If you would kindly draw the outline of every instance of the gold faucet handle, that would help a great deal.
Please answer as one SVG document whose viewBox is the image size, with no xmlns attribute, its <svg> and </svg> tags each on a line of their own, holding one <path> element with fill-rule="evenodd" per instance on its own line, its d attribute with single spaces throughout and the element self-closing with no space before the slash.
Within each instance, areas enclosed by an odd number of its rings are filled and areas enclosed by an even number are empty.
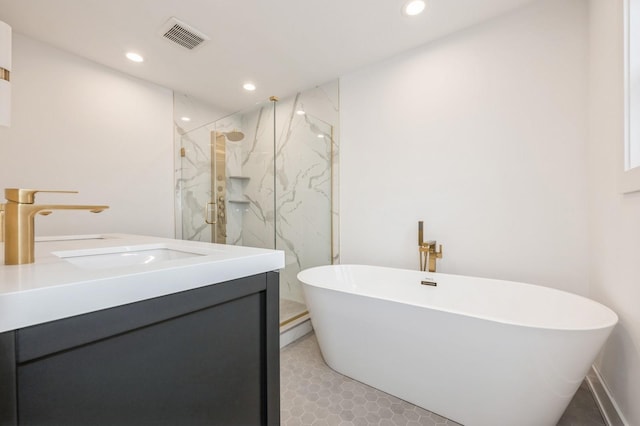
<svg viewBox="0 0 640 426">
<path fill-rule="evenodd" d="M 35 194 L 39 192 L 56 193 L 78 193 L 78 191 L 71 191 L 49 190 L 28 189 L 16 188 L 5 188 L 5 197 L 7 201 L 9 201 L 24 204 L 33 204 L 35 201 Z"/>
</svg>

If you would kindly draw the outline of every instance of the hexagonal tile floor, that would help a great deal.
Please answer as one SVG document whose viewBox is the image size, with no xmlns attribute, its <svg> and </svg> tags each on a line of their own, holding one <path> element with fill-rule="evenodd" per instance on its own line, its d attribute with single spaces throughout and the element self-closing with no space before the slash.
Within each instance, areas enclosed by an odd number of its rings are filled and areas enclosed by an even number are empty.
<svg viewBox="0 0 640 426">
<path fill-rule="evenodd" d="M 383 426 L 439 426 L 459 424 L 344 376 L 334 371 L 328 367 L 321 356 L 315 335 L 311 333 L 283 349 L 281 353 L 281 426 L 366 426 L 370 425 Z"/>
<path fill-rule="evenodd" d="M 315 334 L 311 333 L 281 350 L 281 425 L 287 426 L 439 426 L 459 424 L 344 376 L 334 371 L 327 366 L 320 353 Z M 605 426 L 587 386 L 583 383 L 560 421 L 559 426 Z"/>
</svg>

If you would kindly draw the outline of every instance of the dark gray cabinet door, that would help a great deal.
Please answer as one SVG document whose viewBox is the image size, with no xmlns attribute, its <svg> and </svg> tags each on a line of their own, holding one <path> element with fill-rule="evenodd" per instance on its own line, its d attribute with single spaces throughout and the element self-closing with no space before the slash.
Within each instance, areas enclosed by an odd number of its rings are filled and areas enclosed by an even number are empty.
<svg viewBox="0 0 640 426">
<path fill-rule="evenodd" d="M 279 423 L 279 361 L 277 310 L 277 274 L 269 273 L 59 321 L 2 335 L 7 342 L 16 335 L 16 369 L 17 423 L 0 413 L 0 424 L 38 425 L 186 425 L 270 425 Z"/>
</svg>

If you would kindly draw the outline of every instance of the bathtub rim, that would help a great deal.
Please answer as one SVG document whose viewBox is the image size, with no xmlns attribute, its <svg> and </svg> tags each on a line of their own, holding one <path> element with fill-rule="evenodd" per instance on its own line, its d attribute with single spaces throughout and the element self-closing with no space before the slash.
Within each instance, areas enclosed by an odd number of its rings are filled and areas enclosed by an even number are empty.
<svg viewBox="0 0 640 426">
<path fill-rule="evenodd" d="M 297 274 L 297 278 L 303 285 L 303 290 L 306 285 L 334 292 L 348 294 L 396 303 L 458 315 L 508 325 L 533 329 L 564 331 L 586 332 L 609 329 L 613 329 L 619 323 L 619 317 L 611 308 L 599 302 L 584 296 L 551 287 L 516 281 L 471 276 L 465 275 L 434 272 L 425 272 L 434 277 L 461 277 L 467 279 L 477 279 L 483 281 L 492 281 L 505 284 L 535 287 L 543 291 L 556 292 L 583 300 L 591 304 L 596 304 L 600 309 L 604 309 L 612 318 L 601 325 L 589 327 L 566 327 L 529 324 L 519 321 L 511 321 L 496 317 L 472 314 L 460 310 L 426 305 L 409 301 L 383 297 L 376 295 L 360 293 L 341 289 L 330 288 L 318 283 L 312 283 L 305 281 L 304 276 L 315 270 L 355 267 L 376 268 L 399 271 L 425 273 L 421 271 L 383 266 L 360 264 L 329 264 L 304 269 Z"/>
</svg>

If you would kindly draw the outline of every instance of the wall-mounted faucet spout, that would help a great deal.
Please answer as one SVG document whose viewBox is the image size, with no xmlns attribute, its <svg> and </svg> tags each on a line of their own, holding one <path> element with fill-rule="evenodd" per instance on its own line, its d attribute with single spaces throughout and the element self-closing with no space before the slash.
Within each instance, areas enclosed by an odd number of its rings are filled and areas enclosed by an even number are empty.
<svg viewBox="0 0 640 426">
<path fill-rule="evenodd" d="M 74 193 L 78 191 L 46 191 L 27 189 L 7 188 L 4 193 L 7 201 L 4 205 L 4 224 L 5 264 L 10 265 L 33 263 L 35 259 L 34 251 L 35 241 L 35 231 L 34 218 L 36 214 L 46 215 L 51 214 L 53 210 L 88 210 L 93 213 L 99 213 L 109 207 L 105 205 L 35 205 L 35 193 L 40 192 Z"/>
</svg>

